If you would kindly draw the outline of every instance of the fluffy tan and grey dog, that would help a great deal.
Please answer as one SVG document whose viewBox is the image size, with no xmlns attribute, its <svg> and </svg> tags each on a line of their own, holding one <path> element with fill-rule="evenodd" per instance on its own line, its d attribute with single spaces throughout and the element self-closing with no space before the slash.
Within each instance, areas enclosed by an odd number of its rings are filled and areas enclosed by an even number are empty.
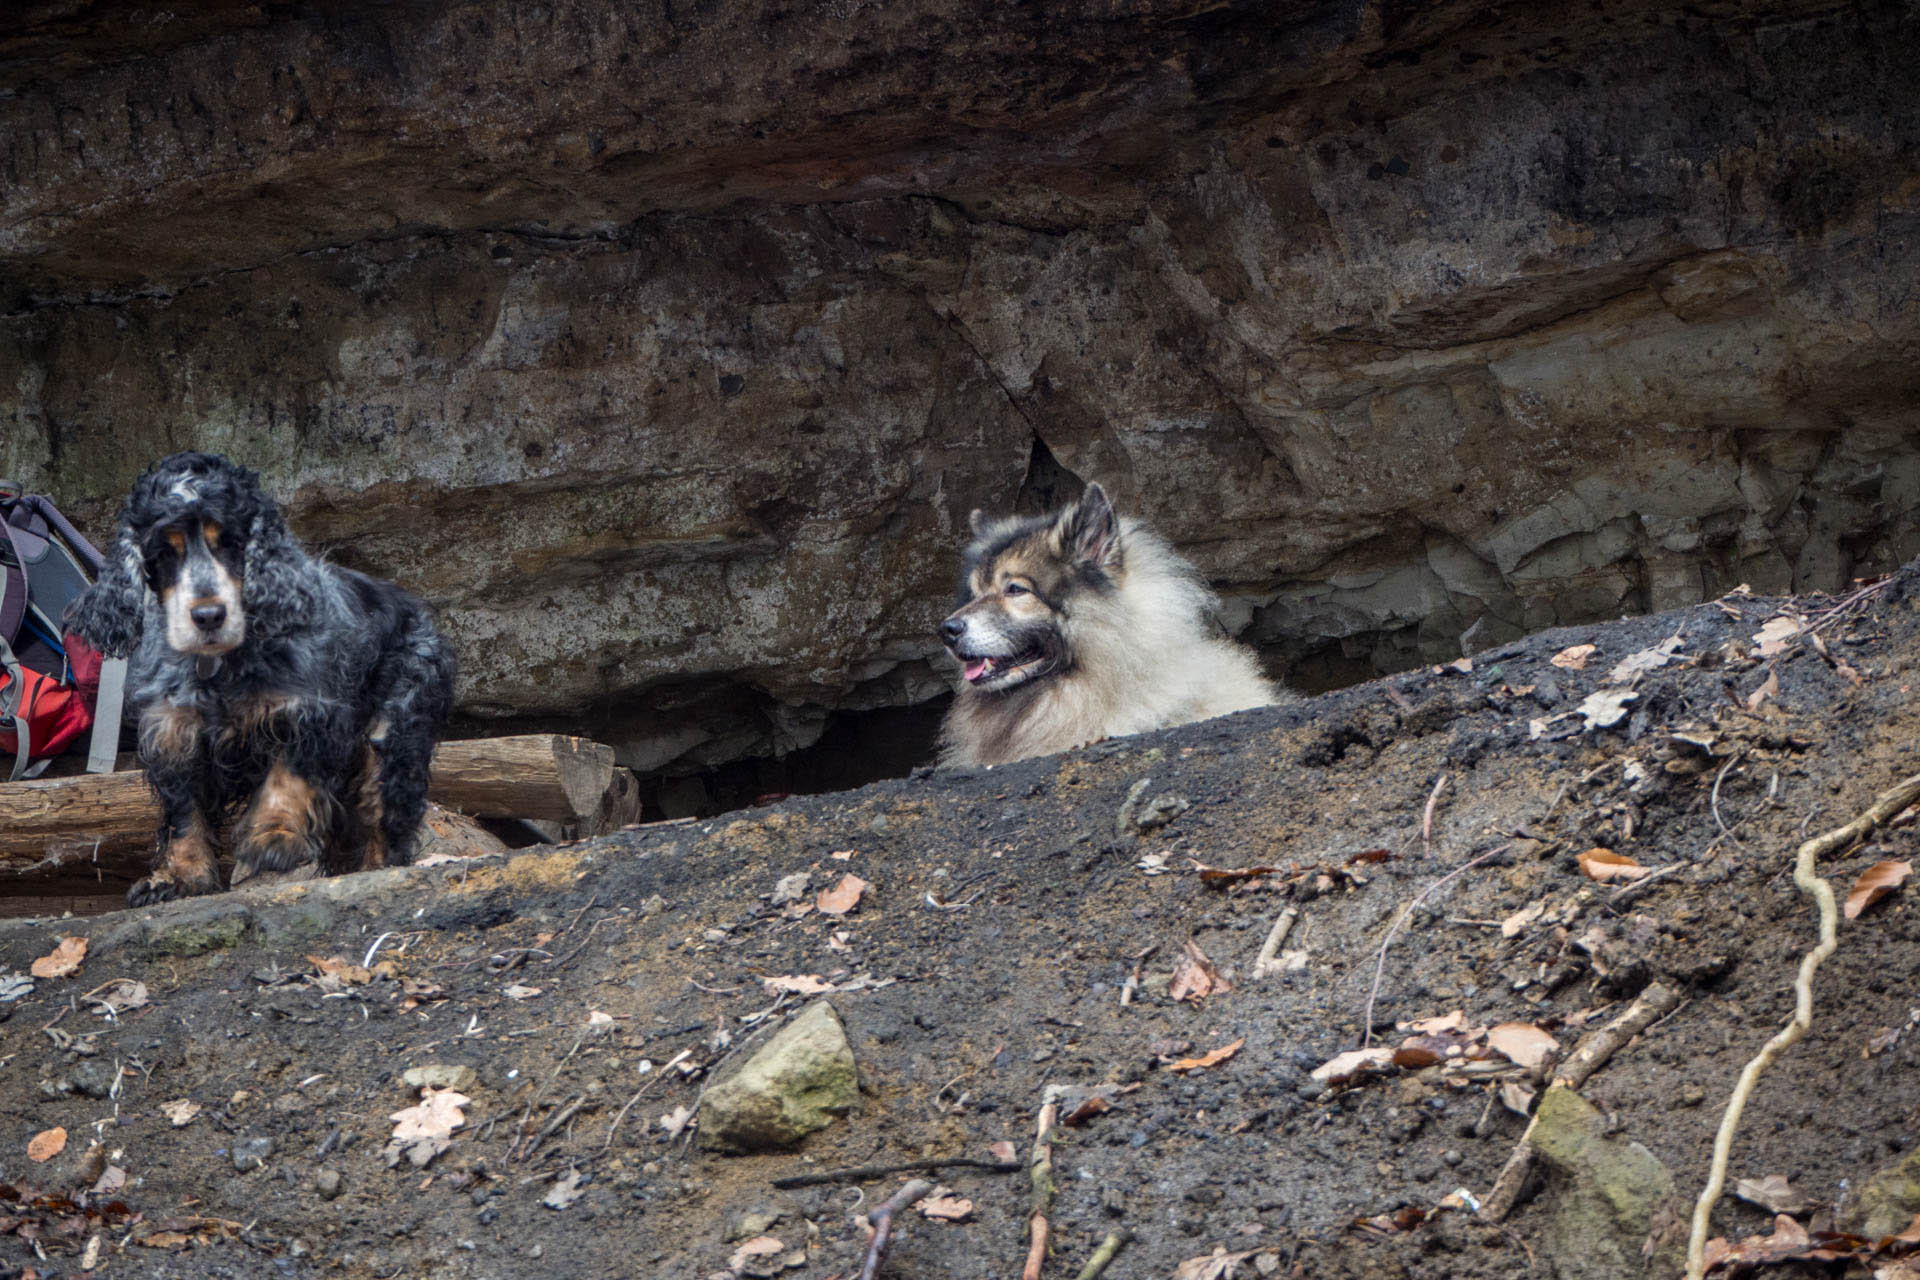
<svg viewBox="0 0 1920 1280">
<path fill-rule="evenodd" d="M 992 520 L 973 512 L 974 538 L 965 551 L 962 605 L 941 624 L 946 645 L 961 665 L 964 683 L 942 726 L 942 765 L 989 765 L 1066 750 L 1104 737 L 1143 732 L 1276 702 L 1283 696 L 1263 676 L 1251 651 L 1220 636 L 1211 616 L 1218 602 L 1193 567 L 1138 522 L 1118 518 L 1105 492 L 1094 483 L 1073 506 L 1049 516 Z"/>
</svg>

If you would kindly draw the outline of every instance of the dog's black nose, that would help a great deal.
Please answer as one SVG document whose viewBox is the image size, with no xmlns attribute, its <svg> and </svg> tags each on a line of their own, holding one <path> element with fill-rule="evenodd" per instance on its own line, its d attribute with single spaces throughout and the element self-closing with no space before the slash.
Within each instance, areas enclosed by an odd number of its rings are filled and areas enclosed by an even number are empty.
<svg viewBox="0 0 1920 1280">
<path fill-rule="evenodd" d="M 966 624 L 963 620 L 949 618 L 942 623 L 940 630 L 942 635 L 946 641 L 951 642 L 959 639 L 966 629 Z"/>
<path fill-rule="evenodd" d="M 200 629 L 207 631 L 219 630 L 227 618 L 227 608 L 221 604 L 207 604 L 193 607 L 189 613 L 193 621 Z"/>
</svg>

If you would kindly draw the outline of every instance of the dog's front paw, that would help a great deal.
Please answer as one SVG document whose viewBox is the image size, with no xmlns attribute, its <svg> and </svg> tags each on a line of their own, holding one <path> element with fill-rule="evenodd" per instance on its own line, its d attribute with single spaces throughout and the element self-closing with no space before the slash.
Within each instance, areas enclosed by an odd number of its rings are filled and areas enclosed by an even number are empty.
<svg viewBox="0 0 1920 1280">
<path fill-rule="evenodd" d="M 317 861 L 319 851 L 314 841 L 296 833 L 276 830 L 257 834 L 246 840 L 235 852 L 232 880 L 235 885 L 259 873 L 285 871 Z"/>
<path fill-rule="evenodd" d="M 174 900 L 216 892 L 220 887 L 217 878 L 210 876 L 183 877 L 164 871 L 158 871 L 132 884 L 127 893 L 128 907 L 139 908 Z"/>
</svg>

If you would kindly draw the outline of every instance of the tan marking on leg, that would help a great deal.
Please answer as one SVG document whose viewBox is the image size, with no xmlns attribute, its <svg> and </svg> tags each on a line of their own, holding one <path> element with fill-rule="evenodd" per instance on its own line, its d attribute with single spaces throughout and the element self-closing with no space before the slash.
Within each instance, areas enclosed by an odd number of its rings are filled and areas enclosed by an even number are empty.
<svg viewBox="0 0 1920 1280">
<path fill-rule="evenodd" d="M 196 812 L 185 830 L 172 837 L 161 851 L 153 871 L 129 888 L 128 897 L 129 906 L 141 907 L 185 897 L 215 892 L 220 888 L 215 849 L 205 820 Z"/>
<path fill-rule="evenodd" d="M 165 703 L 154 703 L 142 712 L 139 725 L 139 752 L 143 760 L 154 759 L 176 760 L 190 758 L 196 751 L 202 727 L 201 715 L 191 708 Z"/>
<path fill-rule="evenodd" d="M 388 863 L 388 849 L 382 824 L 384 806 L 379 752 L 369 743 L 363 750 L 356 811 L 364 843 L 360 869 L 369 870 L 385 867 Z"/>
<path fill-rule="evenodd" d="M 248 872 L 289 869 L 318 857 L 324 829 L 324 796 L 310 783 L 299 777 L 282 762 L 276 761 L 254 798 L 241 823 L 235 848 L 236 876 L 242 867 Z"/>
</svg>

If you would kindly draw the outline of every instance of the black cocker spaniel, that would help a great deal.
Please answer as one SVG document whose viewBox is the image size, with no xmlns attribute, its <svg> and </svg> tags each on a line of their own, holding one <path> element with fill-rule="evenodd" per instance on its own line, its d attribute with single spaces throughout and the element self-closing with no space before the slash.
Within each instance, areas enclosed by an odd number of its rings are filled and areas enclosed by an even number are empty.
<svg viewBox="0 0 1920 1280">
<path fill-rule="evenodd" d="M 456 660 L 422 602 L 392 584 L 314 559 L 295 539 L 255 473 L 215 454 L 180 453 L 158 462 L 137 480 L 119 515 L 118 536 L 98 581 L 68 609 L 68 628 L 110 656 L 130 656 L 128 713 L 138 718 L 140 760 L 163 808 L 156 865 L 127 895 L 133 906 L 219 890 L 218 853 L 231 848 L 235 884 L 254 873 L 316 862 L 326 874 L 410 863 L 425 807 L 431 754 L 451 704 Z"/>
</svg>

